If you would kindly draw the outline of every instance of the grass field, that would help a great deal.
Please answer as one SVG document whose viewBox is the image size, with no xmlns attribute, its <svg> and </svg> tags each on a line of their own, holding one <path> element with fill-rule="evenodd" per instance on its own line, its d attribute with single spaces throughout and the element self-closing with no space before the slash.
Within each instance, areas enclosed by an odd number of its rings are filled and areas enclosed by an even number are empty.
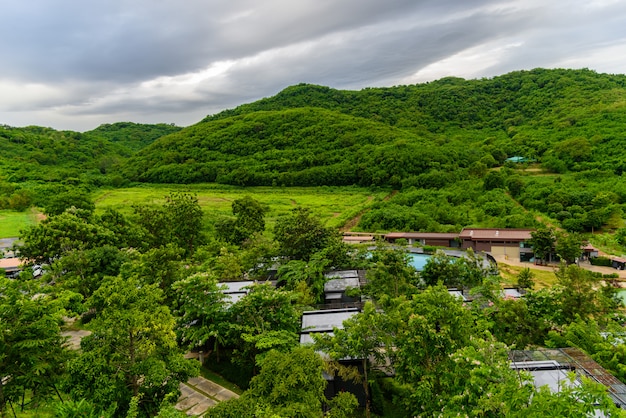
<svg viewBox="0 0 626 418">
<path fill-rule="evenodd" d="M 557 280 L 556 276 L 553 270 L 544 268 L 544 269 L 535 268 L 532 263 L 527 263 L 530 265 L 522 267 L 510 265 L 499 262 L 498 267 L 504 284 L 511 285 L 517 284 L 517 277 L 522 269 L 528 267 L 534 275 L 535 286 L 534 289 L 549 288 L 555 284 Z"/>
<path fill-rule="evenodd" d="M 10 210 L 0 210 L 0 238 L 7 238 L 18 237 L 21 229 L 24 229 L 31 225 L 35 224 L 39 213 L 35 210 L 28 210 L 24 212 L 17 212 Z"/>
<path fill-rule="evenodd" d="M 373 192 L 365 188 L 347 187 L 289 188 L 269 187 L 241 188 L 211 184 L 181 186 L 171 185 L 144 185 L 128 188 L 101 190 L 93 195 L 97 210 L 112 208 L 129 214 L 133 204 L 162 204 L 169 193 L 173 191 L 189 192 L 197 195 L 199 203 L 209 221 L 221 216 L 231 215 L 231 206 L 233 201 L 247 195 L 267 205 L 270 208 L 265 220 L 269 230 L 278 217 L 299 206 L 310 208 L 313 212 L 322 218 L 328 227 L 340 227 L 373 203 L 381 200 L 388 195 L 389 191 Z"/>
</svg>

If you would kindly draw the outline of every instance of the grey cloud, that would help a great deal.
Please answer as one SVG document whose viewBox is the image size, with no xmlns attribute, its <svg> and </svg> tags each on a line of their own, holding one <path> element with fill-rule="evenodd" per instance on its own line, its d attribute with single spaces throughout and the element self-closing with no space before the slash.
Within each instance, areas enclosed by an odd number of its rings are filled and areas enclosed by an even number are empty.
<svg viewBox="0 0 626 418">
<path fill-rule="evenodd" d="M 294 83 L 305 82 L 352 89 L 374 86 L 394 85 L 423 69 L 472 48 L 511 43 L 518 43 L 486 68 L 472 62 L 480 71 L 462 67 L 450 69 L 462 73 L 491 76 L 518 69 L 559 66 L 576 58 L 578 62 L 607 46 L 617 46 L 626 44 L 626 5 L 621 1 L 465 0 L 241 0 L 188 0 L 184 2 L 140 0 L 31 0 L 3 5 L 3 23 L 0 27 L 0 56 L 4 57 L 0 71 L 0 84 L 38 83 L 63 92 L 21 100 L 0 102 L 0 123 L 7 123 L 20 111 L 47 109 L 49 116 L 57 112 L 64 124 L 73 117 L 111 121 L 112 116 L 140 122 L 162 116 L 167 122 L 192 123 L 206 114 L 271 95 Z M 230 67 L 221 75 L 200 80 L 194 85 L 171 83 L 165 78 L 160 88 L 146 87 L 144 82 L 165 77 L 179 77 L 200 72 L 219 62 L 230 62 Z M 612 72 L 625 72 L 626 59 Z M 594 68 L 593 62 L 583 66 Z"/>
</svg>

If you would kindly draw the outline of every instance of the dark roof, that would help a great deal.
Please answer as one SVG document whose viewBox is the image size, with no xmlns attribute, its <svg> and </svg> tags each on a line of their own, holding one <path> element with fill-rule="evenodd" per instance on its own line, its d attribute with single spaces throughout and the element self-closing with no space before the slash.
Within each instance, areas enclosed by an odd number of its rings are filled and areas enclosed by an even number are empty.
<svg viewBox="0 0 626 418">
<path fill-rule="evenodd" d="M 464 228 L 458 236 L 462 239 L 469 239 L 475 241 L 491 241 L 495 240 L 514 241 L 523 241 L 532 239 L 531 232 L 535 231 L 531 229 L 508 229 L 486 228 Z"/>
</svg>

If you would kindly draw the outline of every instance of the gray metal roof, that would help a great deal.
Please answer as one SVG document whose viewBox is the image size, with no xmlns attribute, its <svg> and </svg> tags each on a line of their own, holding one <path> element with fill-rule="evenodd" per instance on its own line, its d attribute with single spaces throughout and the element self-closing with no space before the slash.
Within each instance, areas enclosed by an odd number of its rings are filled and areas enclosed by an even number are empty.
<svg viewBox="0 0 626 418">
<path fill-rule="evenodd" d="M 332 332 L 334 327 L 341 329 L 343 328 L 343 322 L 359 312 L 359 310 L 355 308 L 346 308 L 344 309 L 340 309 L 324 310 L 304 312 L 302 316 L 302 329 L 301 334 L 307 334 L 311 332 Z"/>
</svg>

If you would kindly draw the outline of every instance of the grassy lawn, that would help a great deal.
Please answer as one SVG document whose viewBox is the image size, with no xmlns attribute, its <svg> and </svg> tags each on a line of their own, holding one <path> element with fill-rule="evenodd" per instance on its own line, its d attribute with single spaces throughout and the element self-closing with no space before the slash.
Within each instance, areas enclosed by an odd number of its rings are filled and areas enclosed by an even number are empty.
<svg viewBox="0 0 626 418">
<path fill-rule="evenodd" d="M 33 209 L 23 212 L 18 212 L 10 210 L 0 210 L 0 238 L 7 238 L 18 237 L 20 234 L 20 230 L 36 223 L 37 217 L 37 211 Z"/>
<path fill-rule="evenodd" d="M 532 264 L 528 262 L 528 266 L 516 266 L 505 264 L 499 261 L 498 266 L 504 284 L 511 285 L 517 284 L 517 277 L 522 269 L 528 267 L 532 272 L 534 276 L 535 285 L 534 289 L 537 290 L 543 288 L 548 288 L 553 286 L 557 280 L 554 271 L 547 269 L 541 269 L 537 268 Z"/>
<path fill-rule="evenodd" d="M 102 190 L 93 195 L 97 210 L 113 208 L 129 214 L 132 204 L 162 204 L 166 195 L 173 191 L 189 192 L 197 195 L 199 203 L 209 221 L 220 216 L 231 215 L 231 205 L 234 200 L 248 195 L 269 206 L 269 211 L 266 217 L 266 224 L 270 230 L 276 219 L 297 206 L 308 207 L 325 221 L 327 226 L 340 227 L 369 205 L 384 198 L 390 192 L 386 191 L 373 192 L 367 189 L 354 187 L 331 187 L 299 188 L 261 187 L 243 188 L 212 184 L 203 184 L 199 185 L 143 185 L 127 188 Z"/>
</svg>

